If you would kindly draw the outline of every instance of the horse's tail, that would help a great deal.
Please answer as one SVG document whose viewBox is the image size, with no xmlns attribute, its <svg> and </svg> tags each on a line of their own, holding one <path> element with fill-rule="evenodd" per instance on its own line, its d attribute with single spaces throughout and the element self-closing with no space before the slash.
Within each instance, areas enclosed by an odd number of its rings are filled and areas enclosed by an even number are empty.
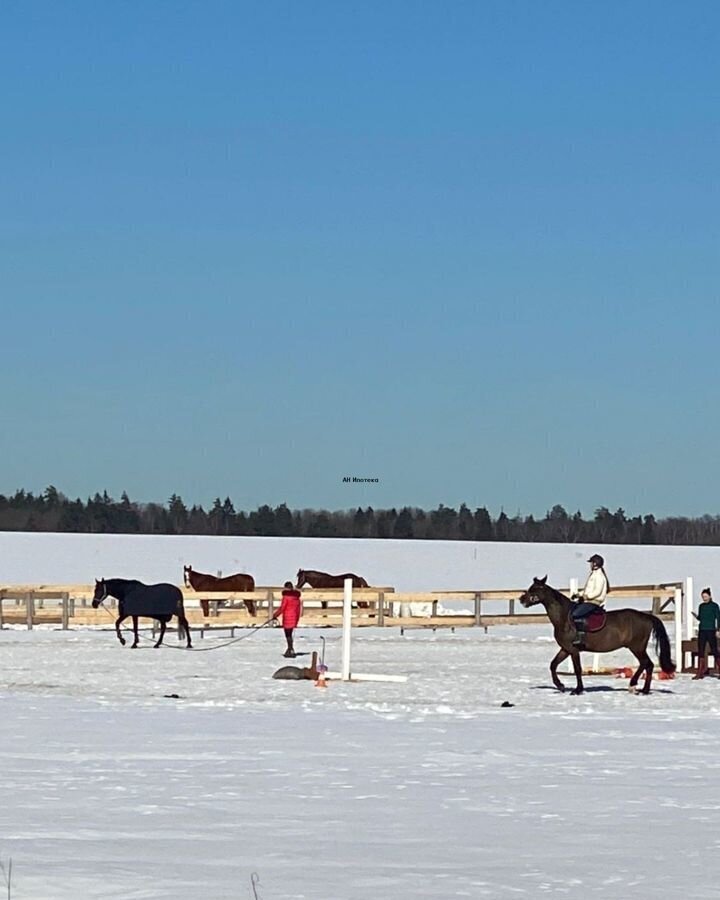
<svg viewBox="0 0 720 900">
<path fill-rule="evenodd" d="M 655 616 L 651 616 L 653 623 L 653 634 L 655 638 L 656 646 L 656 651 L 658 654 L 661 668 L 664 673 L 671 674 L 675 672 L 676 667 L 671 658 L 670 641 L 663 622 Z"/>
</svg>

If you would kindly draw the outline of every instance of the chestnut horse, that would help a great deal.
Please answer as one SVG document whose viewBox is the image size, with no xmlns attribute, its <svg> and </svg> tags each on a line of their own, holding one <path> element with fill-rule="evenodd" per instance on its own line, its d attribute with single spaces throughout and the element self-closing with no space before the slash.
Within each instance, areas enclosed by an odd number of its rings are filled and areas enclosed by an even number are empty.
<svg viewBox="0 0 720 900">
<path fill-rule="evenodd" d="M 191 587 L 196 591 L 209 592 L 247 592 L 254 591 L 255 583 L 251 575 L 239 573 L 230 576 L 220 577 L 195 571 L 187 564 L 184 568 L 184 582 L 187 587 Z M 244 605 L 251 616 L 256 617 L 256 605 L 254 600 L 244 599 Z M 204 617 L 209 616 L 209 599 L 200 599 Z"/>
<path fill-rule="evenodd" d="M 629 682 L 630 689 L 634 690 L 642 673 L 646 673 L 642 693 L 649 694 L 654 665 L 647 652 L 647 648 L 650 638 L 654 637 L 662 671 L 669 675 L 676 670 L 671 658 L 669 638 L 663 623 L 659 618 L 651 614 L 633 609 L 622 609 L 606 612 L 606 623 L 601 630 L 587 633 L 582 649 L 595 653 L 608 652 L 627 647 L 637 658 L 639 665 Z M 570 616 L 574 603 L 562 593 L 547 585 L 547 576 L 541 579 L 535 578 L 532 584 L 520 598 L 521 604 L 527 608 L 537 604 L 543 605 L 553 626 L 555 640 L 561 648 L 549 665 L 553 684 L 562 692 L 565 688 L 557 675 L 557 667 L 566 657 L 571 657 L 576 678 L 576 687 L 571 693 L 576 694 L 583 693 L 582 671 L 579 648 L 573 644 L 577 633 Z"/>
<path fill-rule="evenodd" d="M 345 579 L 352 578 L 352 586 L 355 588 L 365 588 L 369 587 L 367 581 L 363 578 L 352 573 L 347 573 L 339 575 L 333 575 L 315 570 L 304 570 L 300 569 L 297 573 L 297 581 L 296 585 L 297 589 L 301 589 L 305 584 L 309 584 L 311 588 L 343 588 Z M 357 608 L 368 608 L 370 604 L 366 601 L 358 601 Z M 322 602 L 322 608 L 326 608 L 328 603 Z"/>
</svg>

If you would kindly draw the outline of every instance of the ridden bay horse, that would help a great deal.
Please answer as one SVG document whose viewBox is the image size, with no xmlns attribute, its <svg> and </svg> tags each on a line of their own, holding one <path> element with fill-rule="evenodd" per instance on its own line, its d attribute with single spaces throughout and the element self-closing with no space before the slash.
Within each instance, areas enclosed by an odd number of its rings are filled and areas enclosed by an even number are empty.
<svg viewBox="0 0 720 900">
<path fill-rule="evenodd" d="M 343 588 L 345 579 L 352 578 L 352 586 L 355 588 L 365 588 L 369 587 L 367 581 L 363 578 L 352 573 L 347 573 L 339 575 L 332 575 L 327 573 L 314 570 L 305 570 L 299 569 L 296 576 L 297 580 L 296 587 L 300 590 L 305 584 L 309 584 L 311 588 Z M 368 608 L 370 604 L 366 601 L 357 601 L 358 608 Z M 326 608 L 328 603 L 322 602 L 322 608 Z"/>
<path fill-rule="evenodd" d="M 642 673 L 646 672 L 644 685 L 640 693 L 649 694 L 654 665 L 647 652 L 647 647 L 650 637 L 654 635 L 661 668 L 664 673 L 671 674 L 676 670 L 671 658 L 670 643 L 663 621 L 651 614 L 632 609 L 623 609 L 607 612 L 605 625 L 599 631 L 587 633 L 582 649 L 595 653 L 611 652 L 620 648 L 628 648 L 638 659 L 639 665 L 628 685 L 633 691 Z M 577 633 L 571 618 L 572 601 L 548 584 L 546 575 L 543 579 L 534 579 L 532 584 L 520 598 L 520 602 L 526 608 L 538 604 L 543 605 L 553 626 L 555 640 L 561 648 L 550 664 L 550 671 L 554 685 L 562 692 L 566 689 L 556 674 L 558 665 L 570 655 L 577 682 L 572 694 L 580 694 L 584 691 L 579 647 L 572 645 Z"/>
<path fill-rule="evenodd" d="M 187 639 L 187 648 L 192 646 L 189 626 L 184 612 L 183 595 L 177 586 L 166 583 L 147 585 L 139 581 L 115 578 L 96 580 L 92 606 L 96 609 L 110 595 L 118 600 L 118 617 L 115 623 L 116 634 L 122 646 L 127 644 L 120 631 L 120 625 L 128 616 L 132 616 L 134 636 L 133 649 L 137 647 L 139 639 L 138 630 L 138 617 L 154 618 L 161 623 L 160 635 L 154 647 L 160 647 L 163 641 L 167 623 L 176 614 L 180 627 Z"/>
<path fill-rule="evenodd" d="M 209 592 L 249 592 L 254 591 L 255 583 L 251 575 L 239 573 L 230 576 L 220 577 L 195 571 L 187 564 L 184 568 L 184 582 L 187 587 L 191 587 L 196 591 Z M 254 600 L 244 599 L 244 604 L 248 612 L 252 617 L 256 617 L 256 605 Z M 200 603 L 205 617 L 209 616 L 209 601 L 201 598 Z"/>
</svg>

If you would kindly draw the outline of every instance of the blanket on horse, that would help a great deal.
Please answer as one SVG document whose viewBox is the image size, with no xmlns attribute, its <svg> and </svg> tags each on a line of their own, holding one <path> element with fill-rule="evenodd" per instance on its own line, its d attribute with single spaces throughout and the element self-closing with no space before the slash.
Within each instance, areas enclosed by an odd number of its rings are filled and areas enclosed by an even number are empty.
<svg viewBox="0 0 720 900">
<path fill-rule="evenodd" d="M 123 612 L 125 615 L 157 618 L 166 616 L 170 618 L 178 612 L 179 605 L 182 601 L 182 593 L 176 586 L 169 584 L 139 585 L 127 593 L 122 603 Z"/>
</svg>

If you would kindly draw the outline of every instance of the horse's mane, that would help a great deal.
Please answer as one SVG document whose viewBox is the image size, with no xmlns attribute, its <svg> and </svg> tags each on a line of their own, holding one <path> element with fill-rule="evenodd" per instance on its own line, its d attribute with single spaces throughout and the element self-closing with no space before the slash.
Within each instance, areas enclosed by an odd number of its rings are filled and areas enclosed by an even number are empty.
<svg viewBox="0 0 720 900">
<path fill-rule="evenodd" d="M 111 578 L 109 579 L 104 579 L 106 584 L 113 583 L 121 583 L 126 585 L 147 586 L 142 582 L 136 579 Z"/>
</svg>

